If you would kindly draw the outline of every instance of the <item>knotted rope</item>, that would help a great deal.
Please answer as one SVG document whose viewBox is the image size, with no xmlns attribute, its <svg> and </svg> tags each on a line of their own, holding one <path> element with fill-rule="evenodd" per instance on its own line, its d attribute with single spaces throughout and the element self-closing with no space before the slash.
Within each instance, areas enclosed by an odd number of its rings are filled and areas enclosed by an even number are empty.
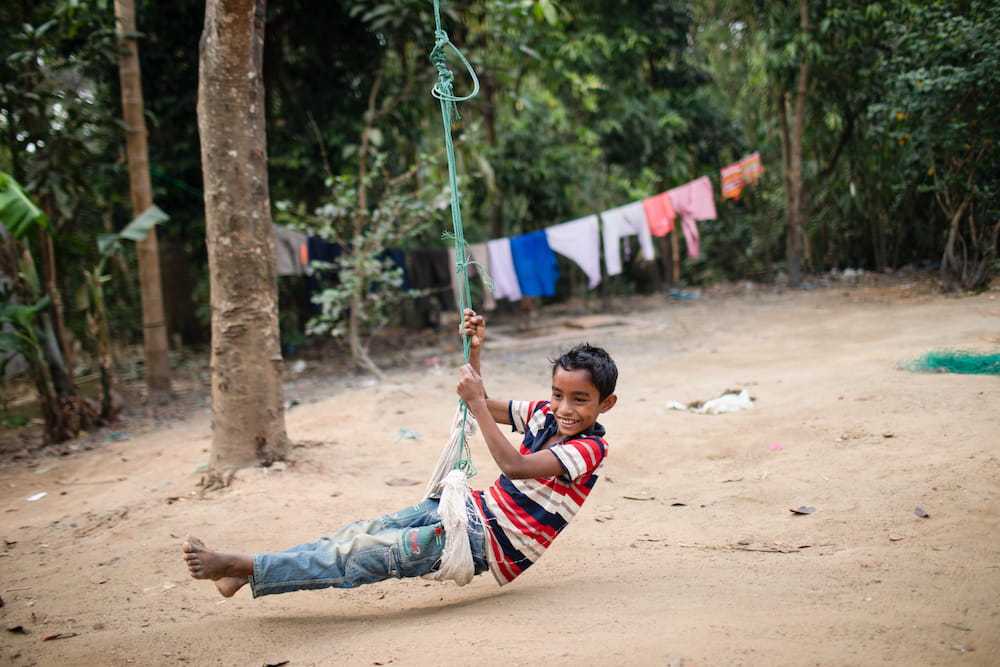
<svg viewBox="0 0 1000 667">
<path fill-rule="evenodd" d="M 479 81 L 470 63 L 451 41 L 442 26 L 439 0 L 434 0 L 435 34 L 435 44 L 430 54 L 430 59 L 438 73 L 438 80 L 431 89 L 432 96 L 439 100 L 443 125 L 448 166 L 448 174 L 451 197 L 452 232 L 445 235 L 453 239 L 456 258 L 456 271 L 459 276 L 459 312 L 462 317 L 466 308 L 471 307 L 471 292 L 468 274 L 469 264 L 477 264 L 469 258 L 462 220 L 457 172 L 452 130 L 453 118 L 459 118 L 456 103 L 472 99 L 479 93 Z M 459 57 L 473 81 L 473 91 L 464 96 L 455 96 L 453 88 L 454 75 L 447 66 L 447 51 L 448 47 Z M 469 477 L 475 476 L 476 471 L 471 459 L 471 453 L 465 435 L 469 418 L 467 406 L 462 403 L 461 446 L 461 452 L 453 467 L 462 471 Z M 463 326 L 462 333 L 464 360 L 466 364 L 470 358 L 470 341 Z"/>
<path fill-rule="evenodd" d="M 432 579 L 453 581 L 460 586 L 469 583 L 474 575 L 474 564 L 467 529 L 471 510 L 473 522 L 483 520 L 471 508 L 471 492 L 466 480 L 477 473 L 472 462 L 468 438 L 475 433 L 476 420 L 468 414 L 468 406 L 461 400 L 452 423 L 451 438 L 444 448 L 427 488 L 426 497 L 440 495 L 438 510 L 445 528 L 445 545 L 439 569 L 425 576 Z M 451 42 L 441 25 L 439 0 L 434 0 L 435 29 L 435 45 L 429 57 L 438 72 L 438 80 L 431 89 L 431 94 L 440 102 L 446 149 L 451 197 L 452 233 L 444 235 L 454 241 L 457 273 L 460 277 L 459 301 L 460 317 L 464 317 L 465 308 L 471 307 L 471 293 L 468 276 L 469 260 L 462 221 L 456 164 L 452 134 L 452 118 L 459 118 L 456 103 L 471 99 L 479 93 L 479 82 L 469 62 Z M 452 83 L 455 75 L 447 68 L 446 51 L 449 47 L 457 54 L 474 81 L 473 92 L 466 96 L 455 96 Z M 465 364 L 470 360 L 471 342 L 463 326 L 461 330 Z"/>
</svg>

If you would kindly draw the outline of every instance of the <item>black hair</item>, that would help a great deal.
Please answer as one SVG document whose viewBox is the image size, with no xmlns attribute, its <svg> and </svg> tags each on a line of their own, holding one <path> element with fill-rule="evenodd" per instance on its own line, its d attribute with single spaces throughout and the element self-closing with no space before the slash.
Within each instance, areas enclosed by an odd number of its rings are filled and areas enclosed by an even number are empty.
<svg viewBox="0 0 1000 667">
<path fill-rule="evenodd" d="M 578 345 L 563 353 L 553 360 L 553 373 L 558 366 L 565 370 L 586 370 L 590 372 L 592 384 L 597 388 L 602 401 L 614 393 L 618 376 L 618 370 L 616 364 L 607 352 L 603 348 L 584 343 Z"/>
</svg>

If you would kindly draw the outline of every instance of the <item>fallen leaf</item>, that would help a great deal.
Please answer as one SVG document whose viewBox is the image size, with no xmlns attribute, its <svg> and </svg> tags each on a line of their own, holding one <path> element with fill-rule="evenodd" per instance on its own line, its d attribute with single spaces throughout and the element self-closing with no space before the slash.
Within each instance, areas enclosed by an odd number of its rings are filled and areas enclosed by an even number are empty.
<svg viewBox="0 0 1000 667">
<path fill-rule="evenodd" d="M 279 662 L 273 663 L 265 663 L 263 667 L 281 667 L 285 665 L 289 664 L 290 660 L 284 660 Z"/>
<path fill-rule="evenodd" d="M 413 486 L 418 484 L 421 482 L 405 478 L 397 478 L 386 482 L 387 485 L 392 486 Z"/>
<path fill-rule="evenodd" d="M 929 518 L 930 515 L 921 507 L 917 506 L 914 511 L 917 516 L 921 518 Z"/>
<path fill-rule="evenodd" d="M 797 508 L 790 508 L 789 511 L 797 515 L 807 515 L 815 512 L 815 507 L 801 506 Z"/>
<path fill-rule="evenodd" d="M 48 641 L 53 640 L 73 637 L 78 636 L 77 633 L 71 632 L 65 633 L 51 633 L 47 634 L 42 637 L 42 641 Z"/>
<path fill-rule="evenodd" d="M 942 625 L 958 630 L 966 632 L 971 632 L 971 628 L 964 626 L 956 624 L 949 623 L 947 622 L 943 622 Z"/>
</svg>

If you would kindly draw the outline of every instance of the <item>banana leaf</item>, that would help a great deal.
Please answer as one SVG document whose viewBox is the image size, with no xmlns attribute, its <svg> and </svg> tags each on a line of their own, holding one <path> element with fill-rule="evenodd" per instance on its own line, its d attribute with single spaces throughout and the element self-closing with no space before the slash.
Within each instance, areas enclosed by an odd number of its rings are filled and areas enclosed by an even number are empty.
<svg viewBox="0 0 1000 667">
<path fill-rule="evenodd" d="M 0 172 L 0 220 L 14 238 L 20 240 L 27 234 L 34 224 L 38 224 L 48 229 L 49 225 L 47 218 L 40 208 L 33 203 L 16 180 L 7 174 Z"/>
</svg>

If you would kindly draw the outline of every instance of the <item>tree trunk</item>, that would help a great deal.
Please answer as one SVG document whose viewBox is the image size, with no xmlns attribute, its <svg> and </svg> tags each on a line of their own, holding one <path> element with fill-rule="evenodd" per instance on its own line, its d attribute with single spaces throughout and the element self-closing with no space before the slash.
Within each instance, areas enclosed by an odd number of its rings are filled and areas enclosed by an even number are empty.
<svg viewBox="0 0 1000 667">
<path fill-rule="evenodd" d="M 40 227 L 39 232 L 39 246 L 43 270 L 44 290 L 52 298 L 52 306 L 51 310 L 54 327 L 50 348 L 58 352 L 51 359 L 52 377 L 59 396 L 74 396 L 76 392 L 74 373 L 74 362 L 70 337 L 65 322 L 65 313 L 62 292 L 58 287 L 57 272 L 57 262 L 52 235 Z"/>
<path fill-rule="evenodd" d="M 149 167 L 143 99 L 137 41 L 133 36 L 136 31 L 134 0 L 116 0 L 115 5 L 119 43 L 119 71 L 122 99 L 123 118 L 126 128 L 126 147 L 133 217 L 137 217 L 153 204 Z M 151 406 L 168 402 L 171 388 L 168 341 L 164 312 L 162 284 L 156 228 L 150 230 L 145 240 L 137 243 L 137 251 L 140 283 L 147 389 Z"/>
<path fill-rule="evenodd" d="M 810 27 L 807 0 L 799 0 L 800 20 L 800 28 L 803 38 L 800 56 L 799 72 L 794 101 L 794 114 L 788 140 L 788 168 L 786 182 L 787 221 L 788 225 L 787 246 L 786 245 L 789 287 L 798 287 L 801 283 L 805 215 L 804 192 L 802 169 L 802 139 L 805 121 L 805 108 L 807 99 L 809 67 L 807 48 Z"/>
<path fill-rule="evenodd" d="M 265 0 L 207 0 L 201 41 L 197 113 L 204 180 L 207 245 L 210 275 L 212 348 L 211 356 L 213 431 L 208 486 L 228 485 L 237 469 L 259 463 L 267 465 L 286 456 L 289 444 L 285 428 L 277 294 L 277 273 L 274 254 L 275 239 L 269 203 L 262 62 L 265 13 Z"/>
</svg>

